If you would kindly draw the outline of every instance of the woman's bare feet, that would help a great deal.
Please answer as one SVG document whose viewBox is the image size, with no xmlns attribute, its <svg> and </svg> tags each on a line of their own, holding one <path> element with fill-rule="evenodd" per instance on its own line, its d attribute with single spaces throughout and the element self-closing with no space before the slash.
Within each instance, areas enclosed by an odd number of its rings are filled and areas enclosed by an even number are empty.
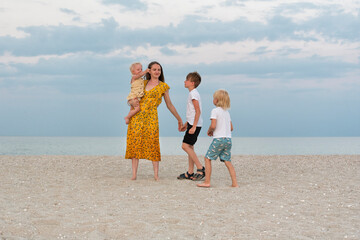
<svg viewBox="0 0 360 240">
<path fill-rule="evenodd" d="M 130 179 L 132 180 L 136 180 L 136 178 L 138 177 L 134 176 Z"/>
<path fill-rule="evenodd" d="M 231 187 L 235 187 L 235 188 L 239 187 L 238 184 L 232 184 Z"/>
<path fill-rule="evenodd" d="M 209 188 L 210 186 L 210 184 L 204 183 L 200 183 L 202 184 L 197 184 L 198 188 L 199 187 Z"/>
</svg>

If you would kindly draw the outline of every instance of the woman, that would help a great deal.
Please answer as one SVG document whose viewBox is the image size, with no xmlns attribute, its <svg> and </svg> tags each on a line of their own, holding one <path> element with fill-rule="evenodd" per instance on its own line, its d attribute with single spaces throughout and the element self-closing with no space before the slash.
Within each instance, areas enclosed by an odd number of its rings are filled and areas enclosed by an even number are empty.
<svg viewBox="0 0 360 240">
<path fill-rule="evenodd" d="M 140 102 L 140 112 L 131 118 L 128 126 L 127 139 L 127 144 L 125 158 L 128 159 L 132 159 L 132 180 L 136 180 L 139 159 L 147 159 L 153 162 L 154 176 L 155 180 L 159 179 L 158 173 L 159 169 L 159 161 L 161 161 L 159 138 L 159 128 L 157 108 L 161 102 L 163 96 L 167 107 L 178 121 L 179 132 L 182 126 L 182 120 L 172 103 L 170 99 L 169 90 L 170 87 L 165 83 L 164 76 L 161 65 L 157 62 L 151 62 L 148 67 L 150 71 L 146 75 L 144 94 Z"/>
</svg>

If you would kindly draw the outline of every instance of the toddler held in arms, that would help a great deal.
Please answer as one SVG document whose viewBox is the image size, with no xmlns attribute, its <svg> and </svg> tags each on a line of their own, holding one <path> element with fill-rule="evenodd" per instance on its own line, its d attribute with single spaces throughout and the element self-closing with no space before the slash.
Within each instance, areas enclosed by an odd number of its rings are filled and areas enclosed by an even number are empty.
<svg viewBox="0 0 360 240">
<path fill-rule="evenodd" d="M 144 81 L 142 78 L 145 74 L 149 72 L 149 69 L 142 71 L 142 67 L 141 63 L 137 62 L 132 64 L 131 63 L 130 69 L 131 75 L 132 73 L 131 84 L 131 91 L 127 98 L 128 102 L 130 106 L 130 110 L 128 114 L 124 119 L 126 124 L 129 124 L 131 117 L 133 116 L 140 111 L 140 106 L 139 102 L 142 97 L 143 97 L 144 93 Z"/>
</svg>

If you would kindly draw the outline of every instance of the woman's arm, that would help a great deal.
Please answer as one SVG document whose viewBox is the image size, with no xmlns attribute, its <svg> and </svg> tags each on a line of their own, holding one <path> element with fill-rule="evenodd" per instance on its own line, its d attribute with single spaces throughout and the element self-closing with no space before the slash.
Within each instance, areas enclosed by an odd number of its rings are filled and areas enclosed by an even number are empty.
<svg viewBox="0 0 360 240">
<path fill-rule="evenodd" d="M 170 98 L 169 91 L 168 89 L 164 94 L 164 98 L 166 105 L 169 110 L 174 116 L 178 121 L 178 127 L 179 131 L 181 130 L 182 126 L 182 120 L 180 116 L 177 112 L 176 109 L 172 103 Z"/>
</svg>

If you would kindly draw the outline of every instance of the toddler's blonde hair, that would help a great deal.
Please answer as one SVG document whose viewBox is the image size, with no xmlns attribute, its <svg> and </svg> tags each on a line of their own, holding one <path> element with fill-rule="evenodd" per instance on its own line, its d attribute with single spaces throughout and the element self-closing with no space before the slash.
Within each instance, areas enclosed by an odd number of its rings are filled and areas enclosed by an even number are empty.
<svg viewBox="0 0 360 240">
<path fill-rule="evenodd" d="M 133 70 L 133 68 L 137 65 L 141 65 L 141 66 L 143 65 L 139 62 L 134 62 L 136 63 L 132 63 L 130 66 L 130 69 L 129 67 L 131 74 Z"/>
<path fill-rule="evenodd" d="M 220 89 L 214 92 L 213 96 L 217 101 L 216 106 L 219 107 L 224 108 L 222 109 L 226 110 L 230 108 L 230 99 L 229 95 L 227 91 L 223 89 Z"/>
</svg>

